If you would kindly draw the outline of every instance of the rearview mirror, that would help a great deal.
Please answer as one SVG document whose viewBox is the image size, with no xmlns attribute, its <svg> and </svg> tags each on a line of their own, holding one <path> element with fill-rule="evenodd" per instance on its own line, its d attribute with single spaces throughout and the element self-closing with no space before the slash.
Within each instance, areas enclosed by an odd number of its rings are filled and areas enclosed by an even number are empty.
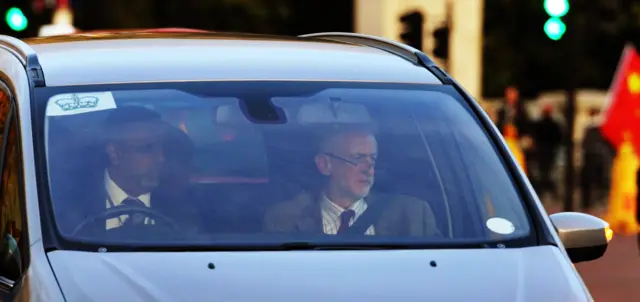
<svg viewBox="0 0 640 302">
<path fill-rule="evenodd" d="M 563 212 L 550 215 L 550 218 L 557 231 L 560 238 L 572 262 L 576 263 L 594 260 L 603 256 L 613 235 L 613 233 L 606 221 L 591 215 L 575 212 Z"/>
<path fill-rule="evenodd" d="M 215 107 L 212 121 L 214 125 L 241 126 L 251 125 L 257 121 L 266 121 L 268 122 L 276 120 L 285 123 L 291 115 L 288 109 L 286 108 L 270 106 L 270 105 L 260 107 L 256 106 L 251 109 L 246 109 L 244 112 L 239 105 L 235 104 L 233 105 L 222 105 Z"/>
</svg>

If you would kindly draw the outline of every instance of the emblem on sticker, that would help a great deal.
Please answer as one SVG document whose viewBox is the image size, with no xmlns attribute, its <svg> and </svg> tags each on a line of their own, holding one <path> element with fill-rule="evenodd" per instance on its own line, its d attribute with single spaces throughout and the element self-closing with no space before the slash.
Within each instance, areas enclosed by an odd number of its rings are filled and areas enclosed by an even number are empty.
<svg viewBox="0 0 640 302">
<path fill-rule="evenodd" d="M 512 222 L 506 219 L 498 217 L 495 217 L 491 218 L 486 221 L 486 225 L 488 229 L 495 233 L 503 235 L 507 235 L 511 234 L 515 231 L 515 227 Z"/>
<path fill-rule="evenodd" d="M 62 98 L 55 101 L 56 105 L 58 105 L 62 111 L 69 111 L 73 110 L 82 109 L 96 108 L 98 104 L 99 100 L 96 96 L 79 96 L 76 94 L 71 94 L 70 98 Z"/>
<path fill-rule="evenodd" d="M 105 110 L 114 109 L 117 107 L 113 96 L 110 92 L 96 92 L 92 93 L 80 93 L 62 94 L 54 96 L 50 99 L 47 105 L 47 116 L 58 116 L 71 115 Z"/>
</svg>

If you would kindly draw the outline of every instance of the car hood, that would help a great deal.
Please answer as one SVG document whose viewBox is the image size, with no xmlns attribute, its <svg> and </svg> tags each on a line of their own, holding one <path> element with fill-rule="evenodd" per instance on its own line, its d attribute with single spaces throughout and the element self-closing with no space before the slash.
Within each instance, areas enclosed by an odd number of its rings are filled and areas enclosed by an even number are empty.
<svg viewBox="0 0 640 302">
<path fill-rule="evenodd" d="M 48 254 L 52 267 L 67 301 L 260 301 L 332 301 L 336 302 L 427 301 L 490 301 L 494 302 L 555 301 L 591 301 L 578 274 L 558 248 L 551 246 L 516 249 L 428 250 L 326 251 L 230 252 L 170 252 L 100 253 L 65 251 L 53 251 Z"/>
</svg>

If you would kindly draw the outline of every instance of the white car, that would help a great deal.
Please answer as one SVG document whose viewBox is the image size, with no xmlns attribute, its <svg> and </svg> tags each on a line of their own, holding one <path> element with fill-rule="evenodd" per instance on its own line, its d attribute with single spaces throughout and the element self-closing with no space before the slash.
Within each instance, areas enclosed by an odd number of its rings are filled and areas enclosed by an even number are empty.
<svg viewBox="0 0 640 302">
<path fill-rule="evenodd" d="M 378 37 L 349 33 L 320 33 L 295 38 L 173 30 L 87 33 L 22 40 L 0 35 L 0 122 L 2 126 L 0 205 L 0 301 L 371 301 L 563 301 L 594 301 L 572 263 L 595 260 L 604 254 L 612 234 L 605 220 L 581 213 L 559 213 L 548 216 L 524 174 L 518 167 L 498 131 L 474 99 L 422 52 Z"/>
</svg>

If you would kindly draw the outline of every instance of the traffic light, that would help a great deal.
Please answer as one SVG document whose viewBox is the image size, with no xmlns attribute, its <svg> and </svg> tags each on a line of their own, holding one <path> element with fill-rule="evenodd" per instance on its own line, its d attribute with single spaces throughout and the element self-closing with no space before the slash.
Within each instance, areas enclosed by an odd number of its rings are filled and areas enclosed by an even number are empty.
<svg viewBox="0 0 640 302">
<path fill-rule="evenodd" d="M 566 26 L 563 21 L 559 18 L 551 17 L 544 25 L 544 30 L 547 36 L 551 39 L 555 41 L 560 40 L 566 31 Z"/>
<path fill-rule="evenodd" d="M 40 25 L 50 23 L 51 17 L 51 9 L 45 6 L 38 10 L 34 9 L 34 5 L 43 0 L 33 1 L 35 0 L 0 0 L 0 12 L 4 18 L 4 22 L 0 23 L 0 34 L 12 36 L 21 39 L 38 36 L 37 35 Z"/>
<path fill-rule="evenodd" d="M 565 16 L 568 12 L 570 7 L 568 0 L 545 0 L 543 5 L 546 13 L 548 14 L 549 18 L 545 23 L 543 28 L 545 33 L 550 39 L 555 41 L 560 40 L 566 31 L 566 26 L 561 18 Z"/>
<path fill-rule="evenodd" d="M 414 11 L 401 16 L 400 20 L 403 25 L 404 29 L 400 36 L 401 40 L 406 44 L 410 46 L 419 50 L 422 50 L 423 38 L 423 31 L 424 17 L 421 12 Z"/>
<path fill-rule="evenodd" d="M 447 60 L 449 53 L 449 38 L 450 30 L 447 24 L 437 29 L 433 33 L 434 43 L 433 54 L 434 56 L 443 60 Z"/>
<path fill-rule="evenodd" d="M 28 20 L 20 8 L 16 7 L 10 7 L 6 12 L 5 16 L 5 20 L 7 24 L 11 30 L 19 32 L 25 30 L 28 25 Z"/>
</svg>

